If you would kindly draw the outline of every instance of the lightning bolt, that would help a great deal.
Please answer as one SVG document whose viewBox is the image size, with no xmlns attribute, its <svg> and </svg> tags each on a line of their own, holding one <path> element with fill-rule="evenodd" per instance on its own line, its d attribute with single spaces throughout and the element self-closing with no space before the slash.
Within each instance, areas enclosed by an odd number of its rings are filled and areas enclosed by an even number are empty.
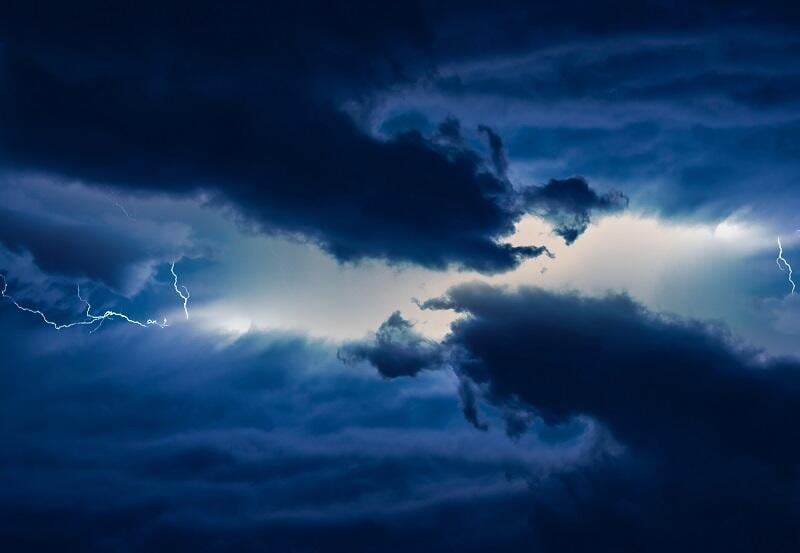
<svg viewBox="0 0 800 553">
<path fill-rule="evenodd" d="M 166 316 L 161 320 L 147 319 L 143 322 L 132 318 L 124 313 L 108 310 L 100 314 L 93 314 L 91 304 L 81 294 L 80 284 L 76 283 L 78 299 L 87 307 L 83 318 L 69 323 L 59 323 L 49 319 L 43 311 L 21 305 L 15 298 L 8 294 L 8 283 L 4 274 L 0 273 L 0 279 L 2 279 L 2 288 L 0 292 L 0 297 L 10 300 L 16 308 L 24 312 L 38 315 L 44 323 L 52 327 L 56 330 L 61 330 L 79 326 L 85 326 L 94 325 L 90 334 L 98 330 L 106 320 L 116 318 L 131 324 L 144 328 L 155 326 L 163 329 L 168 326 Z M 176 261 L 173 259 L 170 266 L 170 271 L 173 277 L 173 286 L 175 291 L 182 300 L 186 320 L 189 320 L 188 303 L 190 296 L 188 288 L 182 285 L 178 286 L 178 276 L 175 270 Z M 113 202 L 127 218 L 134 220 L 124 206 L 114 199 Z"/>
<path fill-rule="evenodd" d="M 189 320 L 189 316 L 187 304 L 190 297 L 190 294 L 188 290 L 185 286 L 178 287 L 178 277 L 175 271 L 175 265 L 176 263 L 173 259 L 170 270 L 174 278 L 173 285 L 176 292 L 183 301 L 183 307 L 185 314 L 186 320 Z M 184 291 L 182 293 L 180 288 Z"/>
<path fill-rule="evenodd" d="M 168 327 L 166 317 L 161 321 L 148 319 L 144 322 L 134 319 L 123 313 L 110 310 L 107 310 L 100 315 L 91 313 L 92 305 L 81 295 L 80 284 L 77 285 L 77 294 L 80 301 L 86 305 L 86 311 L 83 319 L 67 323 L 58 323 L 49 319 L 43 311 L 37 309 L 33 309 L 22 305 L 13 297 L 7 294 L 8 287 L 8 283 L 4 275 L 0 274 L 0 278 L 3 285 L 0 294 L 3 298 L 8 299 L 21 311 L 37 315 L 41 318 L 44 323 L 52 327 L 56 330 L 61 330 L 78 326 L 82 326 L 95 325 L 90 333 L 97 331 L 107 319 L 113 318 L 117 318 L 129 323 L 145 328 L 151 326 L 157 326 L 161 328 Z"/>
<path fill-rule="evenodd" d="M 791 285 L 791 290 L 790 294 L 794 294 L 796 289 L 795 281 L 794 283 L 793 278 L 793 273 L 792 268 L 788 261 L 783 257 L 783 250 L 781 242 L 780 237 L 777 238 L 778 248 L 778 255 L 776 259 L 776 263 L 778 267 L 781 271 L 788 270 L 788 280 Z"/>
</svg>

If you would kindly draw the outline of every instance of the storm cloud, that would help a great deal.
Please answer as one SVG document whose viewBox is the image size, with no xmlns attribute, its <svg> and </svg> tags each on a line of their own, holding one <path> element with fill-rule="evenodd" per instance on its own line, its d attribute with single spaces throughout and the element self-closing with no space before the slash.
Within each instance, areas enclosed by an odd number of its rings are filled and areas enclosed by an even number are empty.
<svg viewBox="0 0 800 553">
<path fill-rule="evenodd" d="M 797 296 L 774 252 L 780 234 L 787 262 L 798 260 L 800 117 L 800 9 L 793 3 L 705 0 L 684 5 L 658 1 L 336 2 L 87 2 L 12 3 L 0 16 L 0 273 L 15 301 L 0 297 L 0 544 L 10 551 L 198 551 L 546 553 L 614 551 L 793 552 L 800 550 L 800 451 L 793 428 L 800 415 L 800 361 L 775 352 L 797 352 Z M 165 328 L 105 322 L 97 332 L 44 325 L 40 313 L 59 321 L 80 317 L 88 301 L 96 313 L 107 309 L 170 322 Z M 720 324 L 662 313 L 663 305 L 693 316 L 720 316 Z M 409 296 L 427 297 L 397 312 Z"/>
<path fill-rule="evenodd" d="M 482 401 L 516 413 L 521 408 L 553 428 L 587 416 L 608 429 L 623 451 L 560 480 L 543 484 L 535 521 L 538 542 L 546 551 L 613 549 L 628 543 L 653 552 L 679 549 L 744 550 L 755 545 L 788 552 L 797 546 L 797 472 L 800 450 L 791 436 L 794 422 L 800 414 L 800 365 L 793 359 L 765 359 L 759 351 L 743 348 L 719 327 L 650 312 L 625 295 L 592 298 L 531 288 L 509 290 L 475 284 L 456 286 L 444 296 L 421 305 L 430 309 L 451 309 L 460 314 L 440 347 L 449 364 L 482 391 Z"/>
<path fill-rule="evenodd" d="M 487 164 L 470 143 L 458 154 L 438 148 L 434 137 L 411 131 L 380 138 L 371 132 L 371 106 L 389 92 L 439 76 L 445 80 L 452 66 L 491 56 L 516 56 L 549 51 L 562 52 L 540 80 L 561 84 L 551 95 L 565 99 L 584 89 L 579 99 L 636 75 L 652 88 L 650 73 L 664 50 L 656 40 L 639 45 L 631 38 L 626 48 L 598 50 L 597 59 L 581 57 L 578 47 L 588 39 L 618 33 L 626 37 L 645 31 L 669 34 L 671 29 L 694 27 L 710 19 L 732 27 L 743 18 L 735 7 L 696 8 L 692 19 L 655 5 L 656 19 L 623 1 L 619 18 L 564 6 L 552 10 L 510 1 L 491 8 L 444 4 L 435 8 L 413 3 L 388 11 L 369 5 L 353 11 L 337 5 L 262 6 L 247 3 L 234 10 L 217 10 L 212 3 L 193 3 L 190 21 L 182 8 L 142 5 L 137 10 L 100 8 L 91 3 L 68 9 L 57 6 L 36 15 L 17 5 L 3 22 L 2 75 L 0 157 L 5 168 L 47 172 L 92 183 L 149 193 L 193 194 L 204 190 L 219 202 L 228 203 L 262 230 L 302 237 L 318 244 L 343 262 L 372 258 L 439 269 L 450 267 L 493 273 L 514 269 L 522 260 L 542 254 L 541 247 L 513 247 L 504 243 L 523 213 L 510 197 L 505 173 L 524 146 L 514 133 L 510 158 L 501 146 L 506 125 L 497 126 L 490 118 L 464 128 L 481 128 L 491 141 Z M 581 233 L 592 210 L 553 207 L 556 197 L 548 194 L 544 214 L 568 243 Z M 485 80 L 508 99 L 528 90 L 528 100 L 547 110 L 547 87 L 538 81 L 514 89 L 501 80 Z M 761 29 L 792 20 L 794 13 L 750 9 L 747 21 Z M 756 108 L 779 101 L 767 82 L 758 91 L 744 97 L 762 98 Z M 685 58 L 681 52 L 669 59 L 679 79 Z M 720 57 L 733 65 L 740 61 L 732 45 Z M 570 183 L 559 167 L 545 177 Z M 596 174 L 608 183 L 606 172 L 582 171 L 591 180 Z M 493 21 L 503 21 L 504 33 L 494 31 Z M 563 143 L 564 155 L 571 155 L 573 144 Z M 539 33 L 524 32 L 535 22 Z M 630 92 L 637 102 L 645 92 Z M 532 183 L 516 182 L 523 191 Z M 678 92 L 662 91 L 672 99 Z M 685 212 L 684 200 L 675 210 Z"/>
<path fill-rule="evenodd" d="M 5 361 L 0 376 L 0 514 L 0 538 L 13 550 L 60 551 L 66 547 L 88 551 L 171 551 L 188 548 L 206 551 L 258 551 L 268 548 L 305 552 L 436 550 L 442 549 L 515 551 L 531 532 L 525 514 L 513 514 L 527 505 L 525 476 L 535 469 L 547 474 L 588 461 L 596 438 L 590 431 L 571 443 L 514 445 L 501 434 L 478 433 L 461 418 L 455 389 L 441 373 L 428 371 L 415 379 L 378 379 L 373 372 L 340 364 L 332 345 L 291 334 L 252 331 L 231 342 L 222 336 L 173 327 L 131 333 L 127 325 L 106 324 L 101 333 L 54 332 L 26 314 L 11 309 L 0 312 L 4 331 L 0 336 Z M 441 534 L 440 527 L 464 524 L 465 532 Z M 30 347 L 38 347 L 39 355 L 30 357 Z"/>
<path fill-rule="evenodd" d="M 373 336 L 360 342 L 352 342 L 342 347 L 338 353 L 339 358 L 347 363 L 356 363 L 360 361 L 367 361 L 378 369 L 381 374 L 389 379 L 404 376 L 416 376 L 420 371 L 439 368 L 443 361 L 438 344 L 415 331 L 411 322 L 403 318 L 399 311 L 393 313 L 386 321 L 382 323 Z"/>
<path fill-rule="evenodd" d="M 106 28 L 105 51 L 114 56 L 112 64 L 82 40 L 79 28 L 52 38 L 45 32 L 55 13 L 30 23 L 32 33 L 21 36 L 6 27 L 8 45 L 3 51 L 2 78 L 7 84 L 0 97 L 3 127 L 0 133 L 0 158 L 7 168 L 44 171 L 103 185 L 143 191 L 188 194 L 209 191 L 217 201 L 229 203 L 263 230 L 303 236 L 345 262 L 370 257 L 440 269 L 450 266 L 491 273 L 514 268 L 521 260 L 541 254 L 538 247 L 513 247 L 499 242 L 512 233 L 519 214 L 506 200 L 508 185 L 486 170 L 478 156 L 466 150 L 449 156 L 419 134 L 404 134 L 385 141 L 366 134 L 341 107 L 352 93 L 402 78 L 391 64 L 395 47 L 417 46 L 413 9 L 396 21 L 398 46 L 389 40 L 390 29 L 351 33 L 378 15 L 363 13 L 364 23 L 334 9 L 318 14 L 316 39 L 335 43 L 308 60 L 294 36 L 292 21 L 308 28 L 303 10 L 272 11 L 249 5 L 241 14 L 228 14 L 237 24 L 252 19 L 247 28 L 239 27 L 235 37 L 226 35 L 215 25 L 197 28 L 198 36 L 173 34 L 175 12 L 160 9 L 148 15 L 112 14 L 102 10 L 85 14 L 75 23 Z M 153 27 L 150 41 L 129 43 L 130 33 L 138 24 Z M 191 73 L 169 67 L 189 58 Z M 69 58 L 56 64 L 52 61 L 53 47 Z M 194 6 L 198 19 L 213 6 Z M 168 63 L 141 63 L 151 56 Z M 214 52 L 197 51 L 218 42 Z"/>
<path fill-rule="evenodd" d="M 600 214 L 608 214 L 621 211 L 627 207 L 629 199 L 619 191 L 613 191 L 600 195 L 589 187 L 585 179 L 578 177 L 565 179 L 551 179 L 545 186 L 528 188 L 524 192 L 524 201 L 528 210 L 540 216 L 553 225 L 553 232 L 562 237 L 568 245 L 573 243 L 588 227 L 592 220 Z"/>
</svg>

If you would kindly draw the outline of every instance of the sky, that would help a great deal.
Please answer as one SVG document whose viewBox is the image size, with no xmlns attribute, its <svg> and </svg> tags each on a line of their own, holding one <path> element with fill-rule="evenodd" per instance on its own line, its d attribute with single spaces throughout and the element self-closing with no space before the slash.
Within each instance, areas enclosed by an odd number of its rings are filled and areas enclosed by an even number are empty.
<svg viewBox="0 0 800 553">
<path fill-rule="evenodd" d="M 800 107 L 800 10 L 789 2 L 470 2 L 17 2 L 0 17 L 0 538 L 13 551 L 403 552 L 796 551 L 800 548 L 800 452 L 792 429 L 800 414 Z"/>
</svg>

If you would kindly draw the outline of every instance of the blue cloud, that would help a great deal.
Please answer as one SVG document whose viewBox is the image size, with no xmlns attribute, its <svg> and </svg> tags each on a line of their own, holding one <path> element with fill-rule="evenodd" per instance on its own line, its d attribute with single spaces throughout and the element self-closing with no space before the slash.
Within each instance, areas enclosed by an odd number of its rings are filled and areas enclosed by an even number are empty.
<svg viewBox="0 0 800 553">
<path fill-rule="evenodd" d="M 533 467 L 585 462 L 584 444 L 596 440 L 589 431 L 576 443 L 512 445 L 501 433 L 477 433 L 461 418 L 453 384 L 438 371 L 411 381 L 384 381 L 362 367 L 344 367 L 336 358 L 334 346 L 297 336 L 252 332 L 225 346 L 213 335 L 195 335 L 175 326 L 160 332 L 131 332 L 127 326 L 109 327 L 104 334 L 55 332 L 37 327 L 21 312 L 2 310 L 0 342 L 5 360 L 0 378 L 1 450 L 0 536 L 13 549 L 162 550 L 192 546 L 203 551 L 255 550 L 267 544 L 285 549 L 334 551 L 373 549 L 376 532 L 425 552 L 445 547 L 505 547 L 506 538 L 476 523 L 486 516 L 500 524 L 525 489 Z M 458 519 L 477 521 L 469 534 L 442 535 L 428 521 L 453 522 Z M 514 535 L 527 533 L 524 516 L 502 524 Z M 496 504 L 499 510 L 488 515 L 472 508 Z"/>
</svg>

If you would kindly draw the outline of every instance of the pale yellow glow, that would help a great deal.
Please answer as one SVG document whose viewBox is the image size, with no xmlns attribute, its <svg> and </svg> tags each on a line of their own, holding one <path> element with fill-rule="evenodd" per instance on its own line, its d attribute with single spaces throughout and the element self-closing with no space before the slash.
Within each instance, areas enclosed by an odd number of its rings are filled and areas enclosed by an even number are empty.
<svg viewBox="0 0 800 553">
<path fill-rule="evenodd" d="M 775 237 L 763 229 L 733 218 L 715 226 L 670 224 L 632 214 L 603 218 L 568 248 L 545 222 L 532 217 L 523 218 L 511 243 L 546 245 L 557 255 L 556 259 L 540 258 L 528 261 L 512 273 L 490 276 L 469 272 L 435 272 L 412 267 L 391 267 L 377 261 L 344 266 L 316 248 L 267 237 L 250 237 L 239 258 L 226 261 L 228 267 L 247 266 L 247 271 L 231 274 L 236 295 L 207 318 L 232 333 L 252 327 L 304 332 L 314 336 L 338 339 L 357 338 L 376 328 L 392 312 L 398 309 L 429 337 L 442 338 L 455 315 L 449 312 L 420 311 L 411 301 L 412 297 L 424 299 L 441 295 L 453 284 L 475 280 L 510 286 L 534 285 L 553 290 L 576 290 L 589 295 L 601 295 L 609 291 L 626 292 L 653 309 L 702 318 L 727 319 L 744 293 L 743 284 L 734 278 L 755 253 L 772 251 Z"/>
</svg>

